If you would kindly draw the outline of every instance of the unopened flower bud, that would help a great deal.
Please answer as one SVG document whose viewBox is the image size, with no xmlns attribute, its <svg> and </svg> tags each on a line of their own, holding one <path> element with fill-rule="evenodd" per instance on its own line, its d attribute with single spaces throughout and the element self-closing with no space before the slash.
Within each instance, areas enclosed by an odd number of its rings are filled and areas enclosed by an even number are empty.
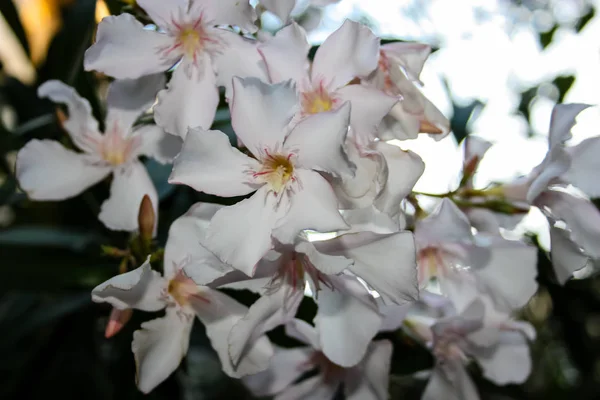
<svg viewBox="0 0 600 400">
<path fill-rule="evenodd" d="M 105 337 L 108 338 L 112 337 L 120 331 L 130 319 L 134 311 L 131 309 L 120 310 L 114 307 L 111 311 L 107 325 L 105 331 Z"/>
<path fill-rule="evenodd" d="M 144 242 L 150 242 L 153 236 L 155 221 L 156 218 L 152 203 L 148 195 L 145 195 L 142 200 L 140 206 L 138 216 L 138 222 L 139 232 L 140 236 Z"/>
</svg>

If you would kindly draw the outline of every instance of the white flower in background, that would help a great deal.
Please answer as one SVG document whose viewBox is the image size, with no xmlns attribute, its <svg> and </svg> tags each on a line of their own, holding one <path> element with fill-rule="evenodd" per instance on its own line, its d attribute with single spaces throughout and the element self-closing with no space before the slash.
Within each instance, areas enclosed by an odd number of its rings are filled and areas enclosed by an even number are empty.
<svg viewBox="0 0 600 400">
<path fill-rule="evenodd" d="M 377 89 L 357 84 L 347 84 L 356 78 L 364 77 L 371 73 L 377 66 L 379 50 L 379 39 L 365 26 L 347 19 L 342 26 L 328 37 L 316 52 L 312 66 L 307 56 L 310 47 L 303 29 L 294 22 L 282 29 L 272 38 L 259 46 L 259 51 L 263 56 L 271 82 L 275 83 L 293 79 L 296 83 L 302 105 L 294 119 L 299 120 L 308 116 L 340 108 L 344 102 L 349 101 L 352 106 L 350 123 L 355 141 L 365 142 L 374 137 L 377 127 L 383 118 L 397 101 L 395 97 L 389 96 Z"/>
<path fill-rule="evenodd" d="M 260 0 L 259 2 L 265 9 L 274 14 L 284 23 L 288 22 L 290 15 L 297 3 L 297 0 Z M 314 6 L 323 7 L 332 4 L 338 3 L 341 0 L 309 0 L 308 3 Z"/>
<path fill-rule="evenodd" d="M 356 366 L 345 368 L 334 363 L 326 357 L 321 348 L 316 330 L 304 321 L 295 320 L 286 325 L 286 333 L 308 346 L 289 349 L 277 349 L 269 369 L 255 375 L 245 377 L 242 380 L 255 396 L 266 396 L 275 395 L 275 399 L 298 400 L 302 399 L 321 400 L 332 400 L 342 384 L 345 398 L 349 400 L 388 400 L 388 390 L 389 376 L 392 352 L 392 343 L 386 340 L 379 340 L 369 343 L 365 355 Z M 302 375 L 313 370 L 319 370 L 316 375 L 297 382 Z"/>
<path fill-rule="evenodd" d="M 329 183 L 320 173 L 327 173 L 336 176 L 353 175 L 353 169 L 343 149 L 349 123 L 350 105 L 346 103 L 335 111 L 317 114 L 305 119 L 290 131 L 289 123 L 297 108 L 297 95 L 292 83 L 269 85 L 252 78 L 240 79 L 233 80 L 234 96 L 230 104 L 233 128 L 253 157 L 248 156 L 232 147 L 227 136 L 219 131 L 190 130 L 181 152 L 175 161 L 170 183 L 186 184 L 199 191 L 225 197 L 242 196 L 255 192 L 252 196 L 232 206 L 219 210 L 211 222 L 205 245 L 225 262 L 252 277 L 256 263 L 272 248 L 272 235 L 281 243 L 292 243 L 300 231 L 307 229 L 323 232 L 342 230 L 349 228 L 338 211 L 338 201 Z"/>
<path fill-rule="evenodd" d="M 572 184 L 591 196 L 600 195 L 600 187 L 592 177 L 596 170 L 594 166 L 596 153 L 593 151 L 598 142 L 595 138 L 589 139 L 570 149 L 565 148 L 565 142 L 572 137 L 571 130 L 575 124 L 577 115 L 590 106 L 583 104 L 559 104 L 553 108 L 548 137 L 548 151 L 543 161 L 526 176 L 503 186 L 503 193 L 509 200 L 525 202 L 535 205 L 536 199 L 541 193 L 550 188 Z"/>
<path fill-rule="evenodd" d="M 247 312 L 248 308 L 228 296 L 206 285 L 230 271 L 230 267 L 222 263 L 198 242 L 204 235 L 208 221 L 217 208 L 209 204 L 197 204 L 171 225 L 164 257 L 164 277 L 152 270 L 148 261 L 135 270 L 116 276 L 92 290 L 92 301 L 105 302 L 118 309 L 136 309 L 144 311 L 158 311 L 166 308 L 166 316 L 141 324 L 142 329 L 135 332 L 132 347 L 136 363 L 137 385 L 142 392 L 148 393 L 169 376 L 177 367 L 188 351 L 189 338 L 195 315 L 205 325 L 207 335 L 221 362 L 223 371 L 234 378 L 256 373 L 267 368 L 274 351 L 265 335 L 257 335 L 244 349 L 244 354 L 235 364 L 230 361 L 227 338 L 231 329 Z M 184 269 L 190 267 L 204 270 L 204 282 L 195 282 L 187 276 Z"/>
<path fill-rule="evenodd" d="M 534 340 L 535 334 L 532 326 L 525 322 L 514 321 L 504 314 L 496 313 L 485 298 L 478 298 L 464 307 L 456 310 L 442 300 L 436 301 L 445 314 L 439 318 L 435 318 L 423 311 L 409 312 L 404 324 L 408 331 L 430 349 L 436 360 L 428 383 L 422 396 L 422 400 L 476 400 L 480 398 L 476 388 L 465 367 L 472 358 L 481 366 L 484 377 L 499 385 L 525 382 L 531 371 L 531 361 L 527 339 Z"/>
<path fill-rule="evenodd" d="M 583 104 L 559 104 L 553 109 L 548 137 L 549 143 L 548 153 L 540 165 L 534 168 L 530 174 L 525 177 L 501 186 L 502 194 L 511 201 L 526 202 L 539 208 L 548 219 L 551 229 L 551 255 L 558 281 L 563 284 L 577 271 L 587 267 L 582 273 L 586 276 L 596 271 L 595 260 L 600 260 L 600 211 L 585 197 L 567 191 L 570 184 L 592 198 L 600 195 L 600 186 L 597 176 L 600 165 L 598 156 L 600 149 L 600 136 L 587 139 L 575 146 L 566 147 L 565 142 L 571 138 L 571 129 L 575 123 L 577 115 L 590 106 Z M 559 221 L 565 225 L 558 227 Z"/>
<path fill-rule="evenodd" d="M 227 275 L 218 283 L 230 288 L 254 290 L 262 295 L 251 307 L 244 318 L 234 326 L 229 338 L 230 345 L 229 349 L 233 362 L 237 362 L 243 350 L 255 337 L 292 320 L 304 295 L 306 284 L 310 287 L 317 305 L 317 312 L 314 323 L 322 352 L 331 360 L 340 366 L 349 367 L 356 365 L 363 357 L 368 345 L 381 326 L 382 320 L 377 304 L 364 285 L 355 278 L 360 277 L 381 294 L 387 303 L 406 304 L 415 300 L 418 296 L 414 242 L 411 232 L 403 232 L 387 235 L 365 233 L 343 235 L 330 240 L 309 242 L 300 236 L 294 246 L 280 246 L 258 263 L 254 277 L 242 282 L 238 271 L 229 274 L 235 283 L 229 286 Z M 193 280 L 197 274 L 202 278 L 203 270 L 186 268 L 186 272 Z M 362 323 L 356 324 L 358 318 Z"/>
<path fill-rule="evenodd" d="M 137 4 L 146 11 L 158 27 L 158 31 L 147 29 L 130 14 L 106 17 L 99 25 L 95 43 L 85 53 L 85 70 L 96 70 L 117 78 L 135 78 L 168 70 L 181 61 L 175 70 L 167 88 L 159 94 L 159 101 L 155 109 L 155 117 L 158 124 L 170 133 L 185 137 L 189 127 L 209 128 L 213 121 L 219 101 L 218 86 L 225 86 L 229 98 L 232 76 L 247 76 L 266 77 L 260 56 L 257 52 L 255 41 L 247 39 L 232 31 L 217 27 L 219 25 L 233 25 L 252 32 L 257 31 L 253 23 L 256 18 L 255 12 L 247 0 L 138 0 Z"/>
<path fill-rule="evenodd" d="M 109 229 L 131 231 L 137 230 L 137 219 L 139 207 L 144 195 L 148 195 L 156 212 L 158 201 L 156 190 L 143 164 L 138 160 L 138 156 L 150 156 L 163 163 L 171 162 L 181 147 L 181 139 L 165 134 L 159 127 L 152 125 L 133 126 L 136 119 L 154 103 L 156 93 L 164 84 L 164 76 L 153 75 L 137 80 L 114 81 L 110 86 L 107 102 L 108 107 L 104 134 L 99 131 L 98 122 L 92 117 L 90 104 L 70 87 L 58 81 L 49 81 L 40 86 L 38 95 L 65 104 L 69 115 L 63 125 L 74 145 L 80 152 L 67 149 L 57 141 L 47 140 L 32 140 L 18 152 L 16 167 L 16 175 L 22 189 L 34 200 L 64 200 L 75 196 L 112 174 L 111 195 L 102 205 L 99 218 Z"/>
<path fill-rule="evenodd" d="M 417 246 L 417 258 L 420 287 L 425 289 L 431 278 L 437 278 L 442 293 L 450 297 L 453 302 L 464 301 L 461 297 L 469 298 L 484 293 L 491 297 L 499 310 L 509 312 L 525 305 L 537 290 L 537 248 L 518 241 L 505 240 L 499 235 L 473 234 L 468 219 L 450 199 L 443 199 L 438 208 L 430 215 L 416 222 L 415 227 L 415 238 Z M 457 282 L 467 282 L 476 289 L 475 294 L 455 289 Z"/>
<path fill-rule="evenodd" d="M 425 62 L 431 51 L 428 45 L 416 43 L 389 43 L 381 46 L 378 67 L 365 81 L 387 94 L 400 99 L 383 120 L 379 130 L 379 135 L 383 140 L 400 139 L 398 140 L 415 139 L 420 132 L 430 133 L 433 138 L 440 140 L 450 132 L 450 124 L 447 118 L 439 111 L 435 105 L 422 94 L 415 84 L 422 84 L 419 77 Z"/>
</svg>

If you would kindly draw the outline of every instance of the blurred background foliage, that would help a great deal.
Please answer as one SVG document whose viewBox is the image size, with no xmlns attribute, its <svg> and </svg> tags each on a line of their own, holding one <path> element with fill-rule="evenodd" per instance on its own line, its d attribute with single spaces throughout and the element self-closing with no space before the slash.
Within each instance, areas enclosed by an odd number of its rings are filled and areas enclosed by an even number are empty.
<svg viewBox="0 0 600 400">
<path fill-rule="evenodd" d="M 15 152 L 32 138 L 65 139 L 55 106 L 36 97 L 36 86 L 49 79 L 60 79 L 73 87 L 92 104 L 94 114 L 100 119 L 103 113 L 100 98 L 108 82 L 105 77 L 82 70 L 83 53 L 92 42 L 96 24 L 103 16 L 125 9 L 135 12 L 132 0 L 1 0 L 0 6 L 0 224 L 0 399 L 34 399 L 51 396 L 85 399 L 134 399 L 144 397 L 135 387 L 135 368 L 130 346 L 133 331 L 153 315 L 135 313 L 122 332 L 108 340 L 103 337 L 109 308 L 91 303 L 90 289 L 119 272 L 119 261 L 102 255 L 101 245 L 126 247 L 129 235 L 107 231 L 97 219 L 101 199 L 107 198 L 109 183 L 105 182 L 68 201 L 33 203 L 20 191 L 14 177 Z M 540 247 L 539 260 L 540 291 L 521 314 L 537 328 L 538 338 L 531 349 L 535 369 L 525 385 L 498 387 L 482 379 L 476 380 L 483 399 L 600 399 L 600 280 L 571 281 L 563 287 L 556 284 L 545 250 Z M 240 383 L 225 377 L 199 323 L 195 324 L 189 354 L 177 372 L 145 399 L 239 399 L 250 398 Z M 432 365 L 431 355 L 408 337 L 400 333 L 383 335 L 395 343 L 390 386 L 391 399 L 419 399 L 425 383 L 411 375 Z M 146 159 L 147 166 L 160 195 L 158 246 L 163 246 L 171 223 L 197 201 L 218 201 L 182 186 L 174 187 L 166 182 L 170 169 Z M 486 106 L 485 99 L 467 99 L 453 94 L 453 81 L 445 80 L 444 85 L 450 104 L 445 111 L 451 122 L 455 141 L 460 142 L 472 129 L 473 121 Z M 520 90 L 517 111 L 531 125 L 531 103 L 549 90 L 555 101 L 562 101 L 577 79 L 575 75 L 563 74 Z M 507 2 L 498 0 L 518 19 L 524 9 L 532 15 L 551 8 L 551 1 L 529 0 Z M 561 18 L 555 18 L 538 29 L 538 43 L 541 49 L 549 48 L 561 30 Z M 576 18 L 562 20 L 578 33 L 596 16 L 596 4 L 579 1 L 585 6 Z M 222 104 L 213 127 L 231 133 L 227 108 Z M 313 302 L 306 297 L 300 311 L 301 318 L 310 321 L 315 311 Z M 429 1 L 414 1 L 408 18 L 421 16 Z M 435 35 L 424 35 L 423 39 L 439 49 L 452 44 Z M 271 334 L 273 340 L 284 346 L 296 345 L 278 329 Z M 378 21 L 353 9 L 352 17 L 375 27 Z M 307 9 L 298 19 L 314 26 L 314 9 Z M 248 305 L 255 299 L 249 292 L 232 293 Z M 476 10 L 480 0 L 459 2 L 469 4 Z M 471 63 L 465 58 L 456 62 Z M 450 24 L 454 15 L 447 15 Z"/>
</svg>

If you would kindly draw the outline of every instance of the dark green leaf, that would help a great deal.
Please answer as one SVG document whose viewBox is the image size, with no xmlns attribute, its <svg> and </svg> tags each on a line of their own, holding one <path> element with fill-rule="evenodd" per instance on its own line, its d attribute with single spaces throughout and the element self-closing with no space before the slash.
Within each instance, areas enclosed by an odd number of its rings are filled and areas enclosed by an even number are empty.
<svg viewBox="0 0 600 400">
<path fill-rule="evenodd" d="M 539 39 L 543 49 L 547 48 L 549 46 L 553 39 L 553 37 L 559 26 L 559 25 L 556 24 L 552 26 L 552 27 L 549 31 L 545 32 L 539 34 Z"/>
<path fill-rule="evenodd" d="M 554 79 L 553 83 L 557 88 L 559 90 L 559 94 L 558 103 L 562 103 L 567 93 L 575 82 L 575 76 L 560 76 Z"/>
<path fill-rule="evenodd" d="M 460 143 L 468 134 L 467 124 L 471 118 L 476 117 L 476 115 L 483 105 L 478 99 L 465 106 L 463 106 L 453 103 L 453 115 L 450 122 L 452 132 L 456 139 L 457 143 Z"/>
<path fill-rule="evenodd" d="M 20 226 L 0 231 L 0 246 L 4 245 L 13 246 L 17 245 L 26 246 L 39 246 L 61 248 L 69 249 L 78 252 L 82 251 L 93 244 L 100 244 L 104 238 L 96 234 L 88 231 L 79 231 L 57 227 L 37 226 Z"/>
<path fill-rule="evenodd" d="M 579 32 L 594 18 L 596 14 L 596 10 L 594 6 L 590 6 L 589 11 L 584 15 L 582 17 L 577 23 L 575 28 L 577 32 Z"/>
</svg>

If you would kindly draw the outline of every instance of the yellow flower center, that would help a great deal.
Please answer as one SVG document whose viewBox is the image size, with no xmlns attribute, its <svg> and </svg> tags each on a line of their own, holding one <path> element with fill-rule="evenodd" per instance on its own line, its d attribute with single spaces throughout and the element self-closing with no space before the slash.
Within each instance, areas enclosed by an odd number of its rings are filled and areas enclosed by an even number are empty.
<svg viewBox="0 0 600 400">
<path fill-rule="evenodd" d="M 178 36 L 178 40 L 181 45 L 184 54 L 190 57 L 193 57 L 195 53 L 201 46 L 202 40 L 202 36 L 200 32 L 193 26 L 186 26 L 180 31 Z"/>
<path fill-rule="evenodd" d="M 267 183 L 275 194 L 281 193 L 285 189 L 289 182 L 293 180 L 294 166 L 291 160 L 292 154 L 286 156 L 281 154 L 271 154 L 266 151 L 266 155 L 262 161 L 262 169 L 258 172 L 254 173 L 254 177 L 259 179 L 262 182 Z"/>
<path fill-rule="evenodd" d="M 196 283 L 183 272 L 183 270 L 179 270 L 177 274 L 169 281 L 167 289 L 168 294 L 172 297 L 179 306 L 184 307 L 188 306 L 192 300 L 199 300 L 208 303 L 210 303 L 209 299 L 201 295 L 201 290 Z"/>
<path fill-rule="evenodd" d="M 116 166 L 122 164 L 125 160 L 125 155 L 123 151 L 111 151 L 104 153 L 104 159 L 110 164 L 114 166 Z"/>
<path fill-rule="evenodd" d="M 124 137 L 120 128 L 115 124 L 111 129 L 104 134 L 100 146 L 100 152 L 103 159 L 109 164 L 113 166 L 117 166 L 122 164 L 128 160 L 132 154 L 132 152 L 139 146 L 139 139 L 136 137 Z"/>
<path fill-rule="evenodd" d="M 317 89 L 310 91 L 302 93 L 301 97 L 301 101 L 302 109 L 305 114 L 314 114 L 329 111 L 333 109 L 335 103 L 335 99 L 331 96 L 323 86 L 324 85 L 320 85 Z"/>
</svg>

